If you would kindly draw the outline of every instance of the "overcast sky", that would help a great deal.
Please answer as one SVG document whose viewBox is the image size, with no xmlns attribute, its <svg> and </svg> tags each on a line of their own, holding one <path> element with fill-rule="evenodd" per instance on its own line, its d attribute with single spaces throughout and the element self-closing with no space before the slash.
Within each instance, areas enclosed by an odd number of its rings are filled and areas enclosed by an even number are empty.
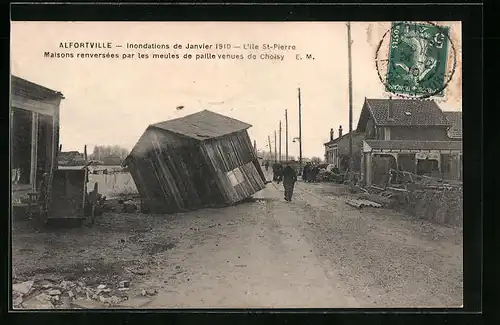
<svg viewBox="0 0 500 325">
<path fill-rule="evenodd" d="M 60 139 L 64 151 L 75 150 L 82 151 L 86 143 L 91 153 L 93 145 L 103 144 L 118 145 L 131 149 L 145 129 L 150 124 L 207 109 L 253 124 L 249 132 L 251 139 L 256 140 L 258 149 L 264 149 L 270 134 L 273 142 L 280 118 L 283 122 L 283 142 L 282 151 L 284 155 L 284 111 L 288 108 L 289 122 L 289 155 L 298 156 L 298 144 L 292 142 L 292 138 L 298 136 L 298 109 L 297 88 L 301 87 L 302 103 L 303 157 L 324 156 L 324 142 L 328 141 L 330 128 L 334 128 L 336 134 L 340 124 L 348 132 L 348 95 L 347 36 L 345 23 L 213 23 L 209 22 L 189 23 L 117 22 L 13 22 L 11 32 L 11 68 L 13 74 L 63 93 L 66 98 L 61 105 L 61 128 Z M 60 49 L 58 44 L 71 41 L 84 42 L 111 42 L 124 47 L 102 50 L 87 50 L 87 53 L 134 53 L 137 58 L 138 50 L 126 49 L 126 43 L 197 44 L 229 43 L 233 45 L 275 43 L 297 46 L 295 51 L 271 51 L 266 53 L 286 54 L 283 61 L 258 60 L 196 60 L 152 59 L 56 59 L 44 58 L 44 51 L 81 53 L 86 50 Z M 373 23 L 353 22 L 352 26 L 353 92 L 353 127 L 355 129 L 364 98 L 387 98 L 377 73 L 374 60 L 376 48 L 383 35 L 390 27 L 390 23 Z M 444 110 L 461 110 L 461 34 L 460 23 L 449 23 L 452 33 L 451 38 L 458 52 L 458 68 L 440 104 Z M 260 55 L 263 51 L 249 51 L 234 48 L 226 53 Z M 142 53 L 185 53 L 186 50 L 141 50 Z M 295 60 L 296 53 L 313 55 L 314 60 Z M 221 51 L 199 50 L 190 53 L 222 53 Z M 185 107 L 181 110 L 175 110 L 180 105 Z"/>
</svg>

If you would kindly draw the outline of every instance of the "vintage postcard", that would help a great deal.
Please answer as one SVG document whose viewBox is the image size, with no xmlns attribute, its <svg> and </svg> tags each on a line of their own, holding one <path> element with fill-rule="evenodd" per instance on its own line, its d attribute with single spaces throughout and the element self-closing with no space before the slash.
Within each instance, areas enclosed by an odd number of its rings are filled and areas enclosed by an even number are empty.
<svg viewBox="0 0 500 325">
<path fill-rule="evenodd" d="M 319 308 L 461 307 L 463 303 L 462 172 L 462 88 L 461 23 L 433 21 L 335 22 L 39 22 L 16 21 L 11 23 L 11 92 L 12 284 L 12 307 L 16 309 Z"/>
</svg>

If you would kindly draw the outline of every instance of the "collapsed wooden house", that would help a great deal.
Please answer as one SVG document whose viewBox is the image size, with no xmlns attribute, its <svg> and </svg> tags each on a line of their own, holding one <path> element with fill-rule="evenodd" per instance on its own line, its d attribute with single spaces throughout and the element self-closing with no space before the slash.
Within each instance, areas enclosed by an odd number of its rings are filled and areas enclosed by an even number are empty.
<svg viewBox="0 0 500 325">
<path fill-rule="evenodd" d="M 210 111 L 206 110 L 184 117 L 149 125 L 123 164 L 128 167 L 142 198 L 143 210 L 154 213 L 170 213 L 219 205 L 229 205 L 242 201 L 265 187 L 265 178 L 247 132 L 251 125 Z"/>
</svg>

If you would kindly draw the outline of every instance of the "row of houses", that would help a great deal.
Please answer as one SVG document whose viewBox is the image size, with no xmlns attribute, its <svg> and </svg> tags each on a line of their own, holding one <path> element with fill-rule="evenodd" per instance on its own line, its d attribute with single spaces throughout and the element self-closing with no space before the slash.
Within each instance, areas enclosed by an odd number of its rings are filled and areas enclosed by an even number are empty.
<svg viewBox="0 0 500 325">
<path fill-rule="evenodd" d="M 84 154 L 77 151 L 70 151 L 66 152 L 59 152 L 58 155 L 58 165 L 61 166 L 82 166 L 86 164 L 86 160 Z"/>
<path fill-rule="evenodd" d="M 86 159 L 84 154 L 77 151 L 70 151 L 66 152 L 58 152 L 58 166 L 82 166 L 88 163 L 90 160 Z M 122 164 L 123 160 L 120 156 L 116 155 L 111 155 L 105 157 L 101 160 L 90 159 L 94 165 L 119 166 Z"/>
<path fill-rule="evenodd" d="M 390 169 L 396 169 L 418 174 L 457 180 L 462 180 L 462 112 L 444 112 L 434 100 L 394 99 L 365 99 L 357 127 L 352 133 L 353 170 L 360 173 L 362 181 L 368 185 L 375 183 L 383 183 L 387 178 Z M 325 161 L 344 171 L 349 168 L 349 133 L 343 134 L 341 125 L 338 131 L 338 137 L 334 138 L 334 130 L 330 129 L 330 141 L 324 144 L 325 148 Z"/>
</svg>

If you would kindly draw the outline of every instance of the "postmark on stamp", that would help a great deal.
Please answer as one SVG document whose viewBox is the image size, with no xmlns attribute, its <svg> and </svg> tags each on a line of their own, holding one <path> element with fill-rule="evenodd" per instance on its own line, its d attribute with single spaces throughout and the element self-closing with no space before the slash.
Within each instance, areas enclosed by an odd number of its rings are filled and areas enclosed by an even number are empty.
<svg viewBox="0 0 500 325">
<path fill-rule="evenodd" d="M 403 97 L 420 98 L 435 96 L 443 96 L 444 90 L 453 76 L 456 64 L 456 56 L 453 44 L 449 36 L 450 28 L 446 26 L 439 26 L 432 23 L 394 22 L 379 44 L 376 55 L 377 71 L 387 91 Z M 386 54 L 383 47 L 385 41 Z"/>
</svg>

